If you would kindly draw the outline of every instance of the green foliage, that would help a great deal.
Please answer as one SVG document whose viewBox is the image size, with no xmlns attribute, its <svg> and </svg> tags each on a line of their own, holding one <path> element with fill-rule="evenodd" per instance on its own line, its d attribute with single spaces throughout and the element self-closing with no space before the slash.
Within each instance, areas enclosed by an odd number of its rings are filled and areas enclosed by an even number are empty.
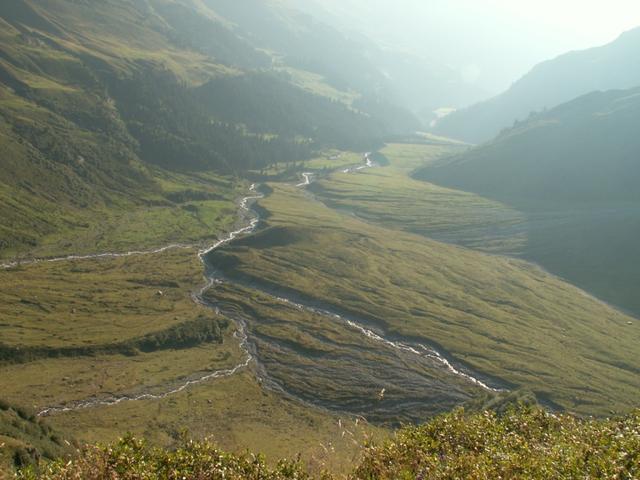
<svg viewBox="0 0 640 480">
<path fill-rule="evenodd" d="M 2 471 L 11 467 L 24 468 L 31 466 L 37 466 L 40 460 L 51 461 L 62 457 L 71 452 L 71 444 L 62 440 L 58 432 L 53 430 L 49 424 L 42 419 L 36 417 L 34 413 L 22 407 L 13 405 L 0 398 L 0 478 L 2 478 Z"/>
<path fill-rule="evenodd" d="M 281 461 L 273 468 L 266 464 L 264 457 L 251 455 L 232 455 L 220 451 L 210 442 L 198 442 L 188 441 L 174 451 L 149 448 L 144 441 L 127 436 L 114 445 L 106 447 L 89 447 L 84 450 L 79 458 L 72 462 L 58 462 L 47 465 L 39 475 L 32 470 L 25 470 L 16 477 L 23 480 L 64 480 L 68 479 L 99 480 L 110 478 L 126 480 L 162 479 L 169 480 L 195 479 L 204 480 L 226 479 L 231 480 L 303 480 L 309 478 L 297 461 Z"/>
<path fill-rule="evenodd" d="M 364 458 L 354 466 L 349 478 L 353 480 L 380 480 L 421 479 L 440 480 L 496 478 L 538 480 L 576 480 L 588 478 L 636 479 L 640 473 L 640 411 L 623 418 L 605 420 L 581 419 L 566 415 L 554 415 L 536 407 L 520 407 L 498 414 L 488 411 L 468 415 L 461 409 L 438 417 L 421 426 L 403 428 L 391 439 L 380 445 L 369 443 L 365 445 Z M 143 441 L 127 436 L 111 446 L 86 448 L 71 462 L 60 461 L 43 465 L 38 474 L 33 468 L 22 469 L 17 478 L 23 480 L 98 480 L 109 478 L 126 480 L 161 479 L 297 480 L 338 478 L 327 472 L 310 475 L 305 465 L 297 461 L 284 460 L 269 465 L 263 456 L 250 454 L 234 455 L 220 451 L 209 441 L 185 441 L 175 450 L 151 448 Z"/>
<path fill-rule="evenodd" d="M 640 411 L 620 419 L 606 420 L 580 419 L 565 415 L 554 415 L 537 408 L 511 409 L 502 415 L 489 412 L 467 415 L 462 409 L 437 418 L 423 426 L 404 429 L 397 433 L 395 438 L 384 445 L 368 447 L 362 464 L 355 470 L 352 478 L 372 480 L 421 479 L 437 480 L 470 479 L 562 479 L 566 480 L 592 478 L 634 479 L 640 475 Z"/>
<path fill-rule="evenodd" d="M 56 464 L 49 466 L 44 474 L 38 476 L 25 472 L 17 477 L 26 479 L 33 478 L 63 479 L 80 477 L 86 480 L 107 478 L 136 479 L 173 479 L 196 478 L 204 480 L 222 478 L 232 480 L 250 479 L 265 480 L 305 479 L 309 477 L 303 471 L 299 463 L 292 461 L 280 461 L 276 467 L 269 467 L 262 456 L 247 455 L 238 456 L 224 453 L 208 442 L 187 442 L 180 448 L 170 452 L 157 449 L 149 449 L 144 442 L 129 436 L 124 438 L 118 443 L 110 447 L 103 448 L 87 449 L 82 459 L 72 464 Z"/>
</svg>

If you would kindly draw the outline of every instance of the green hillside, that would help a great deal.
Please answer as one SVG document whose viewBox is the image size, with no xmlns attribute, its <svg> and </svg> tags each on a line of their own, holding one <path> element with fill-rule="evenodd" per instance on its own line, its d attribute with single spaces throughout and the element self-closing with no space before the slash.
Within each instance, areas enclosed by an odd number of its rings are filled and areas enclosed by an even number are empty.
<svg viewBox="0 0 640 480">
<path fill-rule="evenodd" d="M 633 239 L 640 235 L 639 144 L 640 89 L 595 92 L 528 117 L 480 148 L 420 131 L 445 103 L 474 94 L 454 70 L 386 46 L 381 38 L 370 38 L 318 3 L 287 0 L 0 0 L 0 478 L 59 480 L 300 479 L 635 478 L 638 474 L 638 415 L 640 322 L 638 252 Z M 612 83 L 630 89 L 640 77 L 630 57 L 638 44 L 638 29 L 601 49 L 574 53 L 538 67 L 504 96 L 470 110 L 480 138 L 505 119 Z M 443 121 L 438 128 L 454 125 L 464 112 Z"/>
<path fill-rule="evenodd" d="M 636 315 L 640 315 L 637 287 L 640 278 L 636 265 L 640 259 L 635 241 L 640 231 L 640 199 L 637 183 L 640 178 L 640 165 L 637 153 L 640 149 L 637 127 L 640 116 L 640 97 L 638 89 L 589 94 L 547 112 L 536 115 L 507 131 L 490 143 L 423 168 L 417 172 L 416 177 L 443 186 L 471 192 L 505 203 L 521 212 L 526 219 L 522 224 L 527 232 L 527 243 L 521 254 L 605 300 L 626 309 Z"/>
<path fill-rule="evenodd" d="M 329 147 L 371 149 L 386 135 L 419 127 L 409 113 L 388 106 L 365 114 L 350 104 L 356 97 L 345 92 L 345 104 L 336 100 L 329 85 L 319 76 L 312 82 L 301 82 L 302 67 L 286 60 L 287 53 L 271 50 L 267 39 L 257 39 L 233 26 L 233 14 L 230 19 L 199 2 L 155 1 L 89 2 L 17 0 L 0 5 L 2 54 L 0 64 L 0 141 L 4 152 L 0 177 L 0 210 L 3 216 L 0 256 L 41 255 L 82 250 L 82 245 L 60 246 L 57 239 L 88 235 L 98 242 L 102 233 L 89 234 L 106 222 L 119 225 L 124 213 L 188 227 L 197 239 L 206 234 L 197 227 L 204 210 L 218 209 L 221 226 L 238 184 L 229 176 L 279 162 L 290 162 L 311 157 L 316 150 Z M 170 241 L 178 231 L 169 228 L 161 235 L 137 238 L 138 244 L 158 245 Z M 279 19 L 292 29 L 291 12 L 283 8 Z M 311 29 L 316 42 L 335 32 Z M 175 201 L 175 189 L 194 194 L 178 196 L 184 201 Z M 193 201 L 208 201 L 209 205 L 193 205 Z M 180 179 L 170 172 L 182 172 Z"/>
<path fill-rule="evenodd" d="M 637 160 L 640 143 L 635 128 L 640 120 L 640 89 L 629 90 L 592 93 L 542 113 L 535 115 L 506 131 L 490 143 L 446 160 L 440 164 L 428 166 L 418 173 L 419 177 L 462 190 L 475 192 L 487 197 L 515 203 L 542 201 L 557 204 L 604 204 L 618 202 L 635 202 L 640 200 L 640 193 L 635 185 L 640 175 L 640 164 Z"/>
</svg>

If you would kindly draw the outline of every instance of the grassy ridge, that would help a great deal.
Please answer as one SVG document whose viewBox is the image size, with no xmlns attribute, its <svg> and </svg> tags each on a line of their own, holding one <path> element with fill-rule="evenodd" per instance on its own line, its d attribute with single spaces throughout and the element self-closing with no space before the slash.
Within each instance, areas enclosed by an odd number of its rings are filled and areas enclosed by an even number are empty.
<svg viewBox="0 0 640 480">
<path fill-rule="evenodd" d="M 194 320 L 185 322 L 161 331 L 154 332 L 141 337 L 115 343 L 90 346 L 81 346 L 55 347 L 46 346 L 38 347 L 11 347 L 0 343 L 0 363 L 27 363 L 35 360 L 65 357 L 94 356 L 109 354 L 135 355 L 139 352 L 149 353 L 162 350 L 191 348 L 205 343 L 222 342 L 222 330 L 227 326 L 227 322 L 202 316 Z"/>
<path fill-rule="evenodd" d="M 542 399 L 579 413 L 605 414 L 612 409 L 627 409 L 633 406 L 638 387 L 638 370 L 634 364 L 639 331 L 631 318 L 593 299 L 574 287 L 525 262 L 487 255 L 431 241 L 421 237 L 367 224 L 327 208 L 305 196 L 299 189 L 273 184 L 274 193 L 259 203 L 268 213 L 263 232 L 213 253 L 211 261 L 224 267 L 229 274 L 331 305 L 368 319 L 393 335 L 419 339 L 437 344 L 455 358 L 479 371 L 514 385 L 527 385 Z"/>
</svg>

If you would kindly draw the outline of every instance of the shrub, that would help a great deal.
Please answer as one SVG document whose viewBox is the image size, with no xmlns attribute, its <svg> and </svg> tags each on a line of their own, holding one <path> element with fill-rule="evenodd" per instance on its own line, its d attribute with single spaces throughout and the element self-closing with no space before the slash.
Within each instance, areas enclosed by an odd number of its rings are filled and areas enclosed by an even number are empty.
<svg viewBox="0 0 640 480">
<path fill-rule="evenodd" d="M 144 441 L 127 436 L 114 445 L 107 447 L 88 447 L 72 462 L 58 461 L 45 466 L 39 474 L 32 468 L 21 471 L 17 478 L 23 480 L 45 479 L 50 480 L 65 480 L 69 479 L 96 480 L 110 479 L 127 480 L 150 480 L 154 479 L 175 480 L 189 479 L 206 480 L 305 480 L 309 478 L 298 462 L 282 461 L 273 467 L 268 467 L 263 456 L 245 455 L 239 456 L 223 453 L 208 441 L 199 442 L 187 441 L 179 448 L 173 451 L 148 447 Z"/>
<path fill-rule="evenodd" d="M 404 480 L 504 479 L 563 480 L 608 479 L 631 480 L 640 478 L 640 410 L 624 418 L 611 420 L 581 419 L 568 415 L 554 415 L 538 407 L 520 405 L 502 413 L 486 412 L 467 414 L 461 409 L 434 419 L 422 426 L 402 428 L 395 437 L 382 445 L 364 445 L 364 458 L 349 478 L 353 480 Z M 110 447 L 88 447 L 74 460 L 56 462 L 43 466 L 40 474 L 30 467 L 18 474 L 19 480 L 149 480 L 153 479 L 170 480 L 311 480 L 310 476 L 299 462 L 282 461 L 271 468 L 260 455 L 232 455 L 221 452 L 210 442 L 184 441 L 181 447 L 171 451 L 148 447 L 144 442 L 129 436 Z M 323 474 L 321 480 L 330 480 L 330 474 Z"/>
<path fill-rule="evenodd" d="M 352 477 L 356 479 L 427 479 L 431 480 L 458 479 L 602 479 L 640 479 L 640 411 L 619 420 L 583 420 L 567 415 L 553 415 L 540 408 L 521 407 L 511 409 L 502 415 L 490 412 L 467 415 L 462 409 L 437 418 L 423 426 L 400 430 L 393 440 L 382 446 L 374 446 L 367 449 L 364 460 Z"/>
</svg>

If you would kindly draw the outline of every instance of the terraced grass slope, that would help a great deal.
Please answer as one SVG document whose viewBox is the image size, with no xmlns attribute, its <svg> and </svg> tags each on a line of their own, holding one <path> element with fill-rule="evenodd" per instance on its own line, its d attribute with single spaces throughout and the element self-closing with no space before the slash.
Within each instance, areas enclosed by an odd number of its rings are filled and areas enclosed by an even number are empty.
<svg viewBox="0 0 640 480">
<path fill-rule="evenodd" d="M 423 237 L 363 222 L 325 207 L 294 187 L 272 184 L 273 193 L 258 203 L 267 213 L 261 232 L 212 254 L 209 261 L 235 280 L 358 318 L 388 337 L 427 343 L 446 353 L 453 361 L 506 388 L 527 385 L 541 399 L 559 407 L 586 414 L 606 414 L 611 410 L 626 410 L 633 407 L 638 390 L 637 343 L 639 334 L 637 322 L 535 266 L 521 261 L 488 255 L 436 242 Z"/>
<path fill-rule="evenodd" d="M 193 249 L 169 251 L 161 254 L 114 259 L 102 259 L 43 263 L 0 271 L 3 285 L 1 314 L 3 335 L 0 343 L 3 396 L 11 402 L 20 403 L 39 411 L 49 407 L 119 394 L 129 394 L 147 387 L 160 390 L 167 385 L 203 371 L 234 366 L 242 356 L 226 321 L 212 311 L 194 303 L 190 295 L 203 285 L 201 267 Z"/>
<path fill-rule="evenodd" d="M 194 302 L 190 294 L 203 287 L 202 267 L 193 248 L 127 257 L 31 264 L 1 271 L 3 290 L 0 302 L 3 333 L 0 366 L 0 389 L 5 399 L 33 413 L 41 412 L 59 437 L 58 443 L 22 440 L 26 427 L 11 427 L 15 421 L 0 422 L 1 452 L 31 452 L 24 460 L 41 455 L 51 458 L 66 454 L 66 445 L 61 439 L 74 439 L 80 442 L 113 442 L 128 430 L 146 438 L 153 445 L 174 446 L 186 429 L 193 438 L 210 438 L 229 451 L 242 451 L 247 448 L 267 454 L 271 458 L 292 457 L 299 453 L 309 462 L 345 470 L 361 449 L 351 436 L 344 437 L 341 428 L 347 428 L 361 441 L 366 434 L 384 435 L 384 430 L 365 425 L 353 426 L 353 420 L 310 408 L 263 389 L 250 367 L 232 370 L 247 360 L 229 320 Z M 14 463 L 14 453 L 6 453 L 0 471 Z M 189 388 L 178 390 L 189 382 Z"/>
</svg>

